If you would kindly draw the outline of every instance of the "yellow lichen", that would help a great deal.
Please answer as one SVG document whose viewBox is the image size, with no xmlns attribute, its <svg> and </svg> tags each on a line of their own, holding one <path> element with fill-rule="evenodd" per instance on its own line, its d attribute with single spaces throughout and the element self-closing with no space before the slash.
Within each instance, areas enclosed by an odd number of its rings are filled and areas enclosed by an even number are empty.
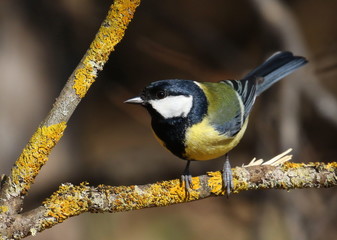
<svg viewBox="0 0 337 240">
<path fill-rule="evenodd" d="M 184 202 L 199 198 L 199 193 L 195 190 L 199 183 L 197 179 L 192 179 L 195 187 L 189 191 L 190 192 L 186 192 L 185 186 L 182 186 L 179 180 L 173 180 L 160 182 L 152 184 L 145 188 L 136 186 L 125 187 L 119 188 L 119 190 L 114 189 L 114 193 L 119 195 L 120 200 L 115 203 L 114 204 L 115 211 L 125 211 L 133 209 L 140 209 L 153 206 L 166 206 L 175 203 Z"/>
<path fill-rule="evenodd" d="M 66 127 L 66 122 L 61 123 L 48 126 L 43 126 L 38 128 L 28 143 L 19 157 L 11 171 L 11 175 L 9 179 L 10 185 L 9 191 L 8 193 L 13 196 L 18 196 L 21 194 L 26 194 L 31 185 L 42 166 L 45 164 L 48 159 L 49 153 L 59 140 L 61 138 Z"/>
<path fill-rule="evenodd" d="M 176 180 L 168 181 L 167 183 L 163 182 L 159 184 L 164 185 L 170 183 L 166 188 L 167 188 L 169 193 L 168 197 L 173 199 L 173 201 L 177 202 L 181 202 L 190 201 L 196 199 L 198 199 L 200 194 L 198 190 L 201 188 L 200 181 L 199 177 L 193 177 L 192 180 L 192 184 L 188 190 L 186 188 L 185 183 L 181 185 L 181 180 Z"/>
<path fill-rule="evenodd" d="M 247 181 L 243 181 L 243 179 L 239 179 L 241 180 L 239 182 L 238 180 L 234 178 L 233 181 L 233 183 L 235 187 L 233 191 L 233 193 L 237 193 L 242 191 L 247 190 L 249 189 L 249 185 Z"/>
<path fill-rule="evenodd" d="M 337 171 L 337 162 L 330 162 L 332 163 L 328 163 L 326 166 L 326 168 L 329 172 L 333 172 Z"/>
<path fill-rule="evenodd" d="M 88 201 L 84 199 L 82 195 L 90 188 L 84 184 L 79 185 L 81 186 L 76 186 L 69 184 L 62 184 L 59 188 L 51 197 L 43 202 L 43 204 L 47 209 L 45 216 L 46 217 L 43 223 L 43 227 L 48 227 L 53 225 L 58 222 L 58 223 L 62 222 L 71 216 L 75 216 L 79 214 L 88 210 Z"/>
<path fill-rule="evenodd" d="M 326 165 L 328 169 L 332 169 L 336 170 L 337 168 L 337 162 L 333 162 L 329 163 Z"/>
<path fill-rule="evenodd" d="M 294 169 L 299 168 L 305 166 L 303 165 L 305 164 L 301 163 L 286 162 L 282 165 L 282 169 L 285 171 L 289 169 Z"/>
<path fill-rule="evenodd" d="M 167 189 L 168 189 L 169 196 L 174 199 L 176 199 L 180 201 L 182 201 L 186 200 L 187 195 L 185 185 L 182 185 L 180 180 L 171 180 L 173 181 L 164 182 L 161 184 L 165 184 Z"/>
<path fill-rule="evenodd" d="M 209 172 L 207 173 L 209 177 L 210 177 L 208 181 L 208 185 L 211 190 L 212 193 L 216 195 L 222 195 L 224 194 L 224 190 L 222 184 L 222 176 L 221 172 L 217 171 L 218 172 Z"/>
<path fill-rule="evenodd" d="M 192 190 L 195 189 L 197 190 L 201 188 L 200 182 L 200 178 L 198 177 L 193 177 L 192 180 Z"/>
<path fill-rule="evenodd" d="M 186 192 L 185 187 L 181 185 L 180 180 L 172 180 L 150 184 L 146 186 L 139 186 L 135 185 L 131 186 L 123 186 L 115 187 L 100 185 L 96 188 L 89 187 L 86 182 L 78 186 L 75 186 L 71 184 L 62 184 L 57 191 L 52 194 L 50 198 L 46 199 L 43 204 L 46 209 L 45 218 L 42 224 L 44 228 L 50 227 L 55 224 L 63 221 L 72 216 L 78 215 L 84 212 L 109 211 L 116 212 L 133 210 L 151 207 L 166 206 L 176 203 L 189 201 L 200 198 L 197 190 L 200 186 L 199 180 L 197 178 L 193 178 L 193 183 L 195 187 L 188 192 Z"/>
<path fill-rule="evenodd" d="M 42 223 L 43 227 L 49 227 L 70 217 L 85 212 L 119 212 L 146 208 L 151 207 L 165 206 L 178 203 L 199 199 L 201 196 L 199 191 L 201 187 L 200 177 L 194 177 L 192 180 L 193 187 L 188 192 L 179 179 L 160 182 L 152 184 L 140 186 L 135 185 L 131 186 L 122 186 L 116 187 L 101 185 L 95 188 L 88 186 L 88 182 L 84 182 L 77 186 L 70 184 L 64 184 L 48 199 L 43 204 L 46 209 L 45 218 Z M 303 176 L 305 173 L 301 166 L 312 168 L 323 168 L 332 171 L 336 164 L 311 163 L 307 164 L 286 164 L 285 168 L 289 170 L 288 174 L 290 178 L 291 186 L 287 186 L 286 182 L 277 182 L 270 184 L 258 183 L 260 184 L 249 184 L 249 175 L 245 176 L 247 173 L 241 172 L 237 169 L 233 170 L 234 178 L 234 193 L 250 189 L 257 188 L 261 189 L 266 188 L 275 188 L 273 187 L 288 189 L 295 187 L 306 187 L 310 185 L 304 185 L 298 176 L 303 177 L 305 182 L 309 182 L 312 180 L 310 176 Z M 222 174 L 219 172 L 208 172 L 208 186 L 211 192 L 216 195 L 224 195 L 225 192 L 222 185 Z"/>
<path fill-rule="evenodd" d="M 0 206 L 0 213 L 3 213 L 8 212 L 9 208 L 7 207 L 9 206 L 4 205 Z"/>
<path fill-rule="evenodd" d="M 109 55 L 113 51 L 116 44 L 120 42 L 129 23 L 133 17 L 136 7 L 140 4 L 140 0 L 116 0 L 110 9 L 106 18 L 102 24 L 91 45 L 81 62 L 81 66 L 76 70 L 74 76 L 75 78 L 73 87 L 75 90 L 77 95 L 83 98 L 94 81 L 97 76 L 98 71 L 102 70 L 103 66 L 108 59 Z"/>
</svg>

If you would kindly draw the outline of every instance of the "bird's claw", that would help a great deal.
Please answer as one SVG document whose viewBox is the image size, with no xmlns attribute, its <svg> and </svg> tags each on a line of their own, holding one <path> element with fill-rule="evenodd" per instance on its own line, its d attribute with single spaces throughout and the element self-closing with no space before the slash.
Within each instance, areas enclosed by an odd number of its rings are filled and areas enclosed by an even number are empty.
<svg viewBox="0 0 337 240">
<path fill-rule="evenodd" d="M 231 167 L 229 162 L 229 158 L 227 154 L 223 169 L 223 173 L 222 175 L 224 188 L 226 189 L 226 193 L 227 197 L 229 196 L 231 192 L 234 188 L 232 172 Z"/>
<path fill-rule="evenodd" d="M 186 192 L 190 192 L 193 187 L 192 178 L 193 177 L 189 174 L 185 175 L 187 174 L 183 174 L 181 177 L 181 180 L 182 186 L 186 186 L 185 187 Z"/>
<path fill-rule="evenodd" d="M 192 177 L 190 173 L 189 172 L 190 160 L 188 160 L 185 168 L 183 173 L 181 177 L 181 180 L 182 186 L 185 185 L 185 188 L 187 195 L 189 194 L 193 186 L 192 181 Z"/>
</svg>

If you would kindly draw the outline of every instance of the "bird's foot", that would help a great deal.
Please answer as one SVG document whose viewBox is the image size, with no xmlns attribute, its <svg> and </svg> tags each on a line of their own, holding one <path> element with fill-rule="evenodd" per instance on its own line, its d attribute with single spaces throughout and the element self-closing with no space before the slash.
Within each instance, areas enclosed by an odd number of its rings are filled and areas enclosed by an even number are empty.
<svg viewBox="0 0 337 240">
<path fill-rule="evenodd" d="M 222 175 L 224 188 L 226 189 L 226 194 L 228 198 L 231 192 L 234 188 L 232 172 L 229 160 L 229 158 L 228 154 L 225 155 L 226 159 L 223 168 L 223 173 Z"/>
<path fill-rule="evenodd" d="M 193 186 L 192 179 L 192 177 L 190 173 L 189 172 L 190 160 L 188 160 L 185 168 L 183 173 L 181 177 L 181 182 L 182 186 L 185 186 L 186 194 L 188 195 L 190 192 Z"/>
<path fill-rule="evenodd" d="M 185 186 L 185 189 L 187 193 L 189 193 L 193 187 L 192 178 L 193 177 L 189 174 L 184 174 L 181 176 L 181 180 L 182 186 Z"/>
</svg>

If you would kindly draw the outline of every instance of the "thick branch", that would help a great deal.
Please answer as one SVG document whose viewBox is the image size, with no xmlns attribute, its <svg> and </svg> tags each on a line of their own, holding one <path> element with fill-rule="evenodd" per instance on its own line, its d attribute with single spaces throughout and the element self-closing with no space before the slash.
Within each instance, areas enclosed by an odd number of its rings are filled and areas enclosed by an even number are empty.
<svg viewBox="0 0 337 240">
<path fill-rule="evenodd" d="M 90 186 L 86 183 L 77 186 L 70 184 L 64 184 L 45 201 L 42 206 L 30 212 L 21 215 L 6 232 L 7 236 L 19 236 L 23 237 L 30 234 L 34 234 L 62 222 L 70 217 L 78 215 L 85 212 L 117 212 L 128 211 L 152 207 L 159 207 L 197 200 L 213 196 L 220 196 L 226 194 L 222 187 L 222 177 L 221 172 L 210 172 L 206 175 L 199 176 L 193 178 L 193 189 L 188 193 L 185 192 L 185 188 L 178 179 L 143 185 L 121 186 L 117 187 L 102 185 L 96 187 Z M 283 189 L 287 190 L 297 188 L 323 188 L 332 187 L 337 185 L 337 163 L 315 163 L 303 164 L 287 163 L 281 166 L 262 165 L 247 167 L 237 167 L 233 169 L 234 185 L 233 193 L 237 193 L 248 190 L 265 189 Z"/>
</svg>

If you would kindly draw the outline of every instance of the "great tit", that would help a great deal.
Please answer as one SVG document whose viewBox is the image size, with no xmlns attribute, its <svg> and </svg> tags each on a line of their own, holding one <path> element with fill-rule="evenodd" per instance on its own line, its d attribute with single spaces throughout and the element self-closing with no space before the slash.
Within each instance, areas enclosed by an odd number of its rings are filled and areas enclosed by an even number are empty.
<svg viewBox="0 0 337 240">
<path fill-rule="evenodd" d="M 191 176 L 189 172 L 190 162 L 195 160 L 200 161 L 215 159 L 226 154 L 226 158 L 223 170 L 223 180 L 227 196 L 233 188 L 232 174 L 227 153 L 237 145 L 243 136 L 247 126 L 249 114 L 256 98 L 273 84 L 294 71 L 298 68 L 307 63 L 306 58 L 295 56 L 290 52 L 283 52 L 277 52 L 267 59 L 264 63 L 253 70 L 240 80 L 224 80 L 217 83 L 211 82 L 200 82 L 189 80 L 173 79 L 156 81 L 151 83 L 141 92 L 140 96 L 129 99 L 125 103 L 139 104 L 147 109 L 152 118 L 151 124 L 156 137 L 160 143 L 176 156 L 187 161 L 182 177 L 187 191 L 191 185 Z"/>
</svg>

